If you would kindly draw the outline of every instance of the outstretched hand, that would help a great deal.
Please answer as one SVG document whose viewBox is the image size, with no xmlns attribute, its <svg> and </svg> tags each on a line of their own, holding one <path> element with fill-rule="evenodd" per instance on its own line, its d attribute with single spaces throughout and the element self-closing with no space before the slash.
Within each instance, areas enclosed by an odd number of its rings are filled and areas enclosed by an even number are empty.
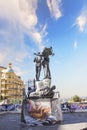
<svg viewBox="0 0 87 130">
<path fill-rule="evenodd" d="M 37 55 L 35 52 L 34 55 Z"/>
</svg>

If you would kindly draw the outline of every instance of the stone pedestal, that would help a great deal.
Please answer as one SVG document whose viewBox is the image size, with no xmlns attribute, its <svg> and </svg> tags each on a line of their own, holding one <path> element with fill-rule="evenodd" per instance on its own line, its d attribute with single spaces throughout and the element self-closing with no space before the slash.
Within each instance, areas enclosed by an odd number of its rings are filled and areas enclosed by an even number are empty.
<svg viewBox="0 0 87 130">
<path fill-rule="evenodd" d="M 24 103 L 23 101 L 24 105 L 23 103 L 24 108 L 23 106 L 22 117 L 25 119 L 23 119 L 28 125 L 32 126 L 39 125 L 37 126 L 42 125 L 42 126 L 45 125 L 50 125 L 55 124 L 62 121 L 63 119 L 61 109 L 60 102 L 60 98 L 59 100 L 58 96 L 56 91 L 56 96 L 55 96 L 52 98 L 42 98 L 34 99 L 31 98 L 25 99 Z"/>
<path fill-rule="evenodd" d="M 25 99 L 22 112 L 22 117 L 25 119 L 22 119 L 23 121 L 27 123 L 31 126 L 40 125 L 50 125 L 55 124 L 62 121 L 63 119 L 61 110 L 60 99 L 58 94 L 59 94 L 58 92 L 54 92 L 54 89 L 51 89 L 55 87 L 51 87 L 51 79 L 45 79 L 41 81 L 36 81 L 35 83 L 36 91 L 31 93 L 30 93 L 29 97 Z"/>
</svg>

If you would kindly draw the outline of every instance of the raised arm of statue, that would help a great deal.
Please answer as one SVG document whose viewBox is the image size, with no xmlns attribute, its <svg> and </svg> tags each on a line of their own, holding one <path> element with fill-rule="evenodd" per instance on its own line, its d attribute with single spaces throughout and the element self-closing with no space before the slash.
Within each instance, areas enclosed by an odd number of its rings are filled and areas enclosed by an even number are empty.
<svg viewBox="0 0 87 130">
<path fill-rule="evenodd" d="M 34 53 L 34 55 L 39 56 L 43 57 L 41 56 L 43 56 L 39 51 L 38 53 Z"/>
</svg>

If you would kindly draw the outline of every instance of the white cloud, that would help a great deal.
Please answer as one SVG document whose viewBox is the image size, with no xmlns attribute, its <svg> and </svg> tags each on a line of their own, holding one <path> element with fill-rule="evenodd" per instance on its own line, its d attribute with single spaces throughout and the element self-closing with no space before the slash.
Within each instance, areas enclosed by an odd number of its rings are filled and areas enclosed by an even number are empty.
<svg viewBox="0 0 87 130">
<path fill-rule="evenodd" d="M 47 3 L 51 16 L 55 18 L 56 19 L 60 18 L 62 15 L 60 8 L 61 0 L 47 0 Z"/>
<path fill-rule="evenodd" d="M 14 66 L 13 69 L 16 74 L 20 76 L 22 76 L 28 73 L 28 72 L 20 69 L 20 67 L 16 66 Z"/>
<path fill-rule="evenodd" d="M 8 23 L 11 28 L 13 27 L 15 30 L 15 28 L 19 28 L 20 31 L 27 34 L 38 43 L 41 43 L 43 39 L 43 33 L 42 35 L 41 30 L 44 28 L 39 28 L 39 26 L 37 30 L 36 25 L 39 23 L 36 12 L 38 4 L 38 0 L 14 0 L 16 1 L 8 0 L 9 1 L 5 0 L 2 1 L 0 0 L 0 20 L 1 18 L 6 20 L 7 23 L 6 24 Z M 9 28 L 8 26 L 7 30 Z"/>
<path fill-rule="evenodd" d="M 38 18 L 36 12 L 38 4 L 38 0 L 4 0 L 0 0 L 0 64 L 7 64 L 7 63 L 12 61 L 13 62 L 23 62 L 25 58 L 29 58 L 30 54 L 31 47 L 30 49 L 29 45 L 26 45 L 24 39 L 24 34 L 28 35 L 33 41 L 37 43 L 37 44 L 40 49 L 43 45 L 42 44 L 44 36 L 48 35 L 47 34 L 46 30 L 47 26 L 46 24 L 41 27 L 42 28 L 38 27 L 39 28 L 35 27 L 39 24 Z"/>
<path fill-rule="evenodd" d="M 33 37 L 35 41 L 38 41 L 39 45 L 42 41 L 42 38 L 40 33 L 36 31 L 32 32 L 31 33 L 32 38 Z"/>
<path fill-rule="evenodd" d="M 76 50 L 78 48 L 78 44 L 76 40 L 73 45 L 73 46 Z"/>
<path fill-rule="evenodd" d="M 38 41 L 38 45 L 40 50 L 44 48 L 43 40 L 46 35 L 47 37 L 48 32 L 46 31 L 47 27 L 47 24 L 45 24 L 45 25 L 40 27 L 41 29 L 41 31 L 39 32 L 37 31 L 31 32 L 31 35 L 34 39 L 34 41 Z"/>
<path fill-rule="evenodd" d="M 76 20 L 76 25 L 80 28 L 78 29 L 82 32 L 87 31 L 87 9 L 86 9 L 84 10 L 83 10 L 79 16 L 78 16 Z"/>
<path fill-rule="evenodd" d="M 25 27 L 22 29 L 30 29 L 34 28 L 34 27 L 37 23 L 37 17 L 36 15 L 37 3 L 39 1 L 35 0 L 36 1 L 32 0 L 28 1 L 29 0 L 20 0 L 22 1 L 18 0 L 13 1 L 11 0 L 7 0 L 9 1 L 5 0 L 2 1 L 0 0 L 0 17 L 7 19 L 9 20 L 7 21 L 9 21 L 15 24 L 15 25 L 19 23 L 21 25 L 23 26 L 21 27 Z"/>
<path fill-rule="evenodd" d="M 1 65 L 5 65 L 9 63 L 9 62 L 16 63 L 14 62 L 19 62 L 19 63 L 24 61 L 25 58 L 29 58 L 30 54 L 29 55 L 28 49 L 27 51 L 25 44 L 24 46 L 22 42 L 21 46 L 16 44 L 15 43 L 11 45 L 11 42 L 10 44 L 6 43 L 7 44 L 2 45 L 4 44 L 0 45 L 0 63 Z"/>
<path fill-rule="evenodd" d="M 41 34 L 44 38 L 48 33 L 46 30 L 47 28 L 47 24 L 45 24 L 42 28 Z"/>
</svg>

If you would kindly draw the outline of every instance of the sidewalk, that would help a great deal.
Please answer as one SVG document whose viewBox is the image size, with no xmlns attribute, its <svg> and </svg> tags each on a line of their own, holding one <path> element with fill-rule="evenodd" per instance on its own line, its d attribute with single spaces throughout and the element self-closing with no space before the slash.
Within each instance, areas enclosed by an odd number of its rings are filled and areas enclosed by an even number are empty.
<svg viewBox="0 0 87 130">
<path fill-rule="evenodd" d="M 86 129 L 87 130 L 87 123 L 75 123 L 77 124 L 73 123 L 75 124 L 69 124 L 61 125 L 59 126 L 59 130 L 83 130 L 85 127 Z"/>
<path fill-rule="evenodd" d="M 0 115 L 0 130 L 87 130 L 87 113 L 68 113 L 63 115 L 64 119 L 64 120 L 65 121 L 60 124 L 48 126 L 31 127 L 28 127 L 30 126 L 23 123 L 23 125 L 20 121 L 20 113 L 16 111 L 6 111 L 8 112 L 4 112 L 2 113 L 0 112 L 2 115 Z M 7 114 L 2 114 L 5 113 Z"/>
</svg>

